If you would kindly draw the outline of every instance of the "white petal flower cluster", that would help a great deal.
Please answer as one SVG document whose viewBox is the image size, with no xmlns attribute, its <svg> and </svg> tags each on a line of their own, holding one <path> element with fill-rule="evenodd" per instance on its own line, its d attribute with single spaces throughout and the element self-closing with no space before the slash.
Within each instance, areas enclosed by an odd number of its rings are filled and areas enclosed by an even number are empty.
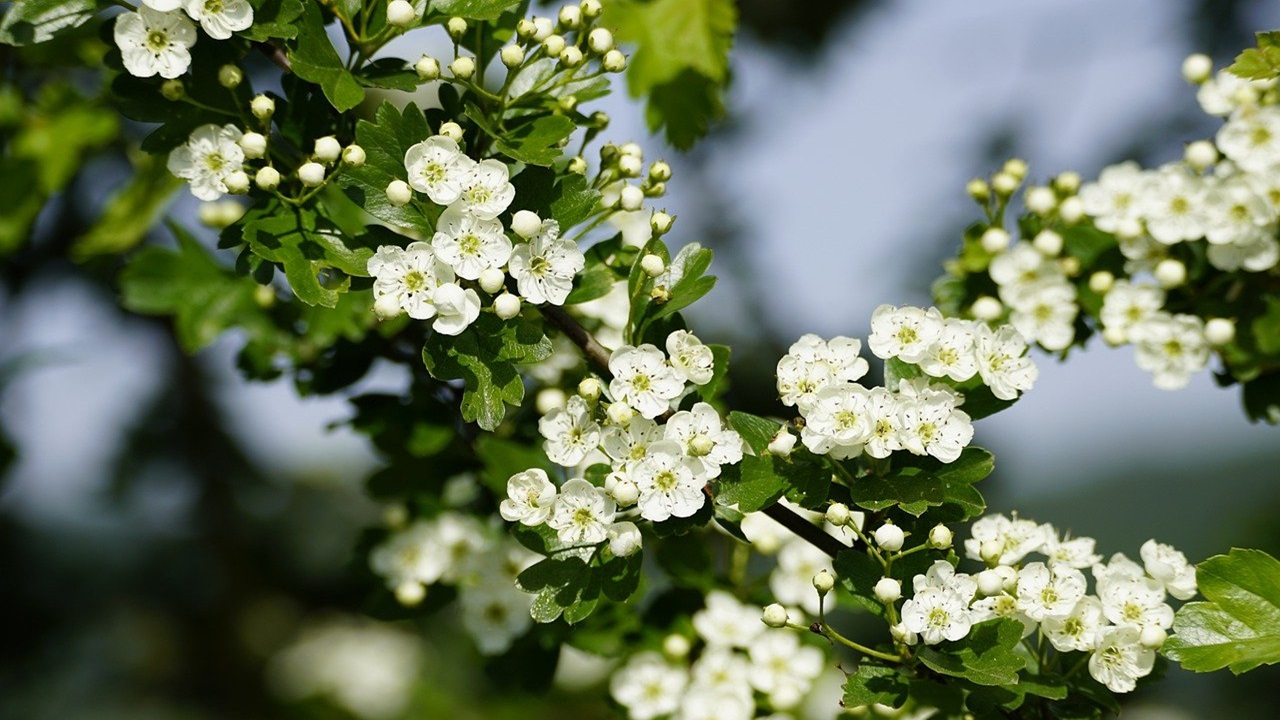
<svg viewBox="0 0 1280 720">
<path fill-rule="evenodd" d="M 693 615 L 694 643 L 680 636 L 690 651 L 679 659 L 668 659 L 655 652 L 642 652 L 632 656 L 610 679 L 611 696 L 626 709 L 630 720 L 648 720 L 662 716 L 685 720 L 749 720 L 769 711 L 787 711 L 798 708 L 825 667 L 822 650 L 802 643 L 799 635 L 792 631 L 766 628 L 761 621 L 760 608 L 743 603 L 726 591 L 714 590 L 707 594 L 705 607 Z"/>
<path fill-rule="evenodd" d="M 368 271 L 374 279 L 373 289 L 377 310 L 385 315 L 403 312 L 412 318 L 421 320 L 434 319 L 433 330 L 448 335 L 458 335 L 478 318 L 481 310 L 481 302 L 476 290 L 460 285 L 452 267 L 443 261 L 433 245 L 422 242 L 414 242 L 403 248 L 395 246 L 381 246 L 367 264 Z"/>
<path fill-rule="evenodd" d="M 1155 284 L 1118 280 L 1106 294 L 1100 314 L 1105 336 L 1112 344 L 1131 343 L 1135 346 L 1137 365 L 1151 373 L 1156 387 L 1170 390 L 1185 387 L 1191 375 L 1207 367 L 1211 349 L 1203 320 L 1197 316 L 1186 314 L 1171 314 L 1163 310 L 1165 292 Z"/>
<path fill-rule="evenodd" d="M 190 48 L 197 42 L 197 23 L 211 39 L 228 40 L 233 33 L 248 29 L 254 20 L 253 8 L 247 0 L 145 0 L 136 11 L 121 14 L 116 20 L 113 35 L 126 70 L 132 75 L 139 77 L 177 78 L 186 72 L 191 63 Z"/>
<path fill-rule="evenodd" d="M 205 201 L 215 201 L 228 192 L 227 179 L 234 173 L 243 172 L 244 152 L 240 144 L 243 134 L 239 128 L 230 124 L 224 125 L 206 124 L 195 129 L 188 138 L 187 142 L 174 149 L 168 157 L 167 168 L 174 176 L 187 180 L 193 196 Z"/>
<path fill-rule="evenodd" d="M 1174 610 L 1166 601 L 1169 596 L 1186 601 L 1196 594 L 1195 568 L 1174 548 L 1150 540 L 1141 547 L 1141 565 L 1118 553 L 1105 563 L 1094 551 L 1094 539 L 1063 537 L 1051 526 L 1012 516 L 990 515 L 976 520 L 964 545 L 966 557 L 983 562 L 988 568 L 975 576 L 956 572 L 950 562 L 938 561 L 926 573 L 913 578 L 914 595 L 903 603 L 898 634 L 910 643 L 936 644 L 966 637 L 973 625 L 997 617 L 1022 622 L 1025 638 L 1037 632 L 1058 652 L 1086 652 L 1090 675 L 1116 693 L 1132 692 L 1138 679 L 1152 672 L 1155 655 L 1173 622 Z M 1034 553 L 1045 556 L 1045 561 L 1023 562 Z M 1094 592 L 1090 593 L 1087 572 L 1093 577 Z"/>
<path fill-rule="evenodd" d="M 1049 351 L 1060 351 L 1070 346 L 1075 338 L 1074 322 L 1079 311 L 1076 288 L 1068 279 L 1057 253 L 1047 253 L 1040 248 L 1045 245 L 1022 240 L 996 255 L 990 262 L 989 273 L 997 285 L 1000 299 L 1009 309 L 1009 322 L 1029 342 L 1036 342 Z"/>
</svg>

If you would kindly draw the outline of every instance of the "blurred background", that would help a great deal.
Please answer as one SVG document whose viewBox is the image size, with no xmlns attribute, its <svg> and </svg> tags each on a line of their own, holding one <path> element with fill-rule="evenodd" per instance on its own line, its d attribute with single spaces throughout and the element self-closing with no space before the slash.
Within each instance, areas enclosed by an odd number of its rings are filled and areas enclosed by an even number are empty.
<svg viewBox="0 0 1280 720">
<path fill-rule="evenodd" d="M 335 425 L 352 414 L 343 397 L 298 399 L 290 383 L 245 384 L 234 371 L 235 335 L 193 358 L 183 357 L 166 322 L 127 315 L 117 307 L 112 266 L 71 264 L 65 249 L 90 223 L 127 163 L 110 151 L 96 158 L 39 217 L 36 241 L 0 268 L 0 529 L 0 718 L 87 720 L 123 718 L 470 718 L 609 717 L 594 665 L 565 657 L 556 696 L 546 701 L 491 693 L 484 677 L 467 673 L 468 643 L 448 628 L 376 625 L 357 615 L 367 594 L 353 549 L 362 528 L 378 521 L 380 509 L 362 495 L 362 482 L 379 461 L 361 437 Z M 743 0 L 728 119 L 689 155 L 676 155 L 643 130 L 641 109 L 621 94 L 604 102 L 613 142 L 641 141 L 648 159 L 668 158 L 675 170 L 665 209 L 680 216 L 671 243 L 700 242 L 715 249 L 719 288 L 689 314 L 702 339 L 735 346 L 732 402 L 737 409 L 777 414 L 772 373 L 777 359 L 802 332 L 866 337 L 871 311 L 880 303 L 928 304 L 928 285 L 977 213 L 963 186 L 1015 154 L 1029 162 L 1033 181 L 1072 169 L 1089 179 L 1106 164 L 1132 158 L 1150 165 L 1178 159 L 1185 143 L 1216 131 L 1178 72 L 1183 56 L 1201 50 L 1222 64 L 1253 42 L 1252 31 L 1280 27 L 1280 7 L 1260 0 L 989 0 L 977 3 Z M 1206 372 L 1182 392 L 1158 391 L 1130 353 L 1094 345 L 1063 366 L 1043 359 L 1039 384 L 1013 411 L 980 423 L 976 442 L 996 451 L 998 470 L 981 488 L 992 506 L 1100 539 L 1100 550 L 1134 555 L 1149 536 L 1177 546 L 1195 561 L 1237 545 L 1280 551 L 1280 434 L 1245 421 L 1236 391 L 1217 389 Z M 1177 676 L 1135 700 L 1142 717 L 1272 718 L 1278 672 L 1263 670 L 1242 678 Z M 406 379 L 382 367 L 355 389 L 401 388 Z M 192 225 L 198 204 L 184 193 L 170 213 Z M 409 40 L 387 50 L 410 59 L 425 50 Z M 813 716 L 832 717 L 835 699 L 824 694 Z"/>
</svg>

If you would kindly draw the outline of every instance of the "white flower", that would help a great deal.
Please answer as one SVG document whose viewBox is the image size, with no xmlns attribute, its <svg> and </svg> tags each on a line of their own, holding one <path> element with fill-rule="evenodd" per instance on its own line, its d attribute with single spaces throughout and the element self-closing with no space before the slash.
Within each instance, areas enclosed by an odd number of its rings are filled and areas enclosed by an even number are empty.
<svg viewBox="0 0 1280 720">
<path fill-rule="evenodd" d="M 1098 584 L 1097 594 L 1102 603 L 1104 616 L 1115 625 L 1130 626 L 1140 630 L 1150 627 L 1169 628 L 1173 623 L 1174 611 L 1164 600 L 1165 594 L 1163 586 L 1160 582 L 1146 577 L 1128 579 L 1120 579 Z"/>
<path fill-rule="evenodd" d="M 472 518 L 447 512 L 432 521 L 420 521 L 392 535 L 370 553 L 370 565 L 375 573 L 386 578 L 389 587 L 394 588 L 405 582 L 415 582 L 428 586 L 439 581 L 454 582 L 463 574 L 472 558 L 487 547 L 488 541 L 479 522 Z"/>
<path fill-rule="evenodd" d="M 657 652 L 643 652 L 634 656 L 621 668 L 614 673 L 610 680 L 610 693 L 617 702 L 627 708 L 630 720 L 648 720 L 677 711 L 689 679 L 687 672 L 684 668 L 669 664 Z"/>
<path fill-rule="evenodd" d="M 864 449 L 867 455 L 874 458 L 887 458 L 893 452 L 904 448 L 902 432 L 901 407 L 897 396 L 882 387 L 874 387 L 869 392 L 867 411 L 871 430 L 866 440 Z"/>
<path fill-rule="evenodd" d="M 684 456 L 678 443 L 670 440 L 661 440 L 650 445 L 646 457 L 635 464 L 629 474 L 639 491 L 638 507 L 643 518 L 657 522 L 673 517 L 688 517 L 693 515 L 705 504 L 706 496 L 703 491 L 707 479 L 699 474 L 701 467 Z"/>
<path fill-rule="evenodd" d="M 972 537 L 964 542 L 966 557 L 986 562 L 988 556 L 999 565 L 1015 565 L 1027 555 L 1041 550 L 1048 539 L 1045 527 L 1032 521 L 1015 517 L 1011 520 L 1001 514 L 985 516 L 974 522 L 971 528 Z"/>
<path fill-rule="evenodd" d="M 871 333 L 867 340 L 868 346 L 876 356 L 885 359 L 897 357 L 908 363 L 918 363 L 932 343 L 938 338 L 943 326 L 943 318 L 936 308 L 923 309 L 914 307 L 899 308 L 885 304 L 876 308 L 871 318 Z"/>
<path fill-rule="evenodd" d="M 940 589 L 955 593 L 967 603 L 972 600 L 977 591 L 977 583 L 969 574 L 956 572 L 955 568 L 950 562 L 939 560 L 933 563 L 924 574 L 919 574 L 914 577 L 912 584 L 914 592 L 918 593 L 930 589 Z"/>
<path fill-rule="evenodd" d="M 638 347 L 623 345 L 610 355 L 609 368 L 613 378 L 609 384 L 609 391 L 615 401 L 625 403 L 646 418 L 654 419 L 669 409 L 671 400 L 680 396 L 684 390 L 684 383 L 667 362 L 661 350 L 651 344 L 643 344 Z"/>
<path fill-rule="evenodd" d="M 1037 342 L 1047 350 L 1056 352 L 1066 349 L 1074 340 L 1074 322 L 1079 309 L 1075 302 L 1077 294 L 1075 286 L 1065 281 L 1046 281 L 1026 287 L 1026 293 L 1022 299 L 1022 304 L 1014 308 L 1010 315 L 1010 324 L 1029 342 Z"/>
<path fill-rule="evenodd" d="M 1029 637 L 1037 628 L 1037 622 L 1019 609 L 1018 600 L 1013 596 L 1003 592 L 996 595 L 984 598 L 973 603 L 970 607 L 970 617 L 973 624 L 996 618 L 1002 618 L 1014 620 L 1020 623 L 1023 628 L 1022 637 Z"/>
<path fill-rule="evenodd" d="M 1162 167 L 1148 186 L 1142 199 L 1141 210 L 1150 236 L 1159 242 L 1168 245 L 1203 237 L 1205 233 L 1206 219 L 1203 211 L 1205 190 L 1205 181 L 1188 173 L 1187 169 L 1180 163 Z"/>
<path fill-rule="evenodd" d="M 193 20 L 197 21 L 208 35 L 214 39 L 223 40 L 229 39 L 233 33 L 247 29 L 251 26 L 254 18 L 253 7 L 245 0 L 187 0 L 185 4 L 186 12 Z"/>
<path fill-rule="evenodd" d="M 1070 613 L 1062 617 L 1047 617 L 1042 621 L 1041 628 L 1054 647 L 1061 652 L 1092 650 L 1095 646 L 1099 633 L 1106 624 L 1102 611 L 1102 604 L 1095 596 L 1087 595 L 1080 599 Z"/>
<path fill-rule="evenodd" d="M 946 393 L 925 393 L 918 397 L 907 399 L 899 402 L 900 437 L 904 448 L 916 455 L 930 455 L 946 463 L 954 462 L 972 439 L 974 433 L 969 415 L 954 407 L 954 401 Z"/>
<path fill-rule="evenodd" d="M 1169 545 L 1159 543 L 1152 539 L 1143 544 L 1140 553 L 1147 573 L 1157 581 L 1161 583 L 1169 594 L 1180 600 L 1187 600 L 1195 596 L 1197 591 L 1196 568 L 1188 562 L 1184 554 Z"/>
<path fill-rule="evenodd" d="M 689 459 L 700 468 L 700 474 L 708 478 L 719 478 L 721 465 L 738 463 L 743 457 L 743 441 L 737 432 L 724 428 L 720 416 L 712 406 L 704 402 L 699 402 L 688 411 L 677 412 L 666 422 L 664 434 L 666 439 L 678 442 Z"/>
<path fill-rule="evenodd" d="M 686 695 L 681 704 L 680 711 L 674 716 L 675 720 L 751 720 L 755 715 L 755 702 L 748 696 L 716 692 L 707 692 L 695 690 Z"/>
<path fill-rule="evenodd" d="M 475 587 L 464 587 L 459 595 L 462 626 L 474 640 L 479 651 L 486 655 L 498 655 L 507 651 L 514 640 L 529 630 L 533 623 L 530 612 L 534 596 L 512 586 L 486 584 Z"/>
<path fill-rule="evenodd" d="M 907 631 L 917 633 L 925 644 L 938 644 L 944 640 L 955 641 L 967 636 L 972 626 L 972 621 L 966 600 L 956 592 L 936 587 L 926 587 L 904 602 L 901 610 L 902 624 Z"/>
<path fill-rule="evenodd" d="M 1262 107 L 1247 113 L 1235 113 L 1219 130 L 1216 137 L 1216 143 L 1221 152 L 1246 171 L 1263 172 L 1280 162 L 1280 109 L 1273 107 Z"/>
<path fill-rule="evenodd" d="M 820 454 L 828 454 L 837 459 L 853 457 L 861 453 L 865 442 L 870 438 L 873 429 L 869 406 L 869 392 L 859 384 L 841 384 L 826 387 L 816 393 L 804 416 L 806 421 L 801 434 L 801 440 L 810 451 Z"/>
<path fill-rule="evenodd" d="M 1208 259 L 1210 264 L 1219 269 L 1228 271 L 1243 270 L 1253 272 L 1262 272 L 1275 267 L 1280 260 L 1280 244 L 1274 235 L 1274 230 L 1259 229 L 1254 232 L 1240 238 L 1230 244 L 1212 245 L 1208 247 Z"/>
<path fill-rule="evenodd" d="M 544 448 L 550 460 L 565 467 L 574 467 L 583 462 L 587 455 L 599 446 L 601 437 L 601 427 L 593 420 L 586 402 L 582 397 L 575 394 L 569 398 L 566 407 L 554 409 L 539 420 L 539 431 L 546 440 Z"/>
<path fill-rule="evenodd" d="M 1246 239 L 1276 219 L 1276 210 L 1265 197 L 1257 192 L 1253 184 L 1241 176 L 1233 176 L 1224 179 L 1206 195 L 1207 232 L 1206 239 L 1213 244 L 1225 244 Z"/>
<path fill-rule="evenodd" d="M 1027 355 L 1027 343 L 1014 327 L 1004 324 L 993 331 L 984 325 L 978 325 L 975 330 L 975 349 L 979 375 L 995 397 L 1004 400 L 1015 400 L 1019 393 L 1031 389 L 1038 377 L 1038 369 Z"/>
<path fill-rule="evenodd" d="M 1080 571 L 1067 565 L 1047 565 L 1038 562 L 1028 564 L 1019 570 L 1016 589 L 1018 609 L 1037 622 L 1052 617 L 1067 617 L 1086 592 L 1086 579 Z"/>
<path fill-rule="evenodd" d="M 557 531 L 558 538 L 568 545 L 589 545 L 607 541 L 609 526 L 613 522 L 616 511 L 615 502 L 602 490 L 582 478 L 566 481 L 561 489 L 561 494 L 555 501 L 548 525 Z"/>
<path fill-rule="evenodd" d="M 242 170 L 244 154 L 239 144 L 242 133 L 238 128 L 230 124 L 222 126 L 208 124 L 197 127 L 190 135 L 186 143 L 175 148 L 168 156 L 167 167 L 174 176 L 188 180 L 192 194 L 205 202 L 216 200 L 228 191 L 226 180 L 231 174 Z"/>
<path fill-rule="evenodd" d="M 423 242 L 413 242 L 406 248 L 391 246 L 381 246 L 367 264 L 368 271 L 375 280 L 373 288 L 375 300 L 387 297 L 413 319 L 429 319 L 438 314 L 433 299 L 436 288 L 454 281 L 454 275 L 449 266 L 439 261 L 430 245 Z"/>
<path fill-rule="evenodd" d="M 1126 280 L 1117 280 L 1104 297 L 1100 318 L 1105 329 L 1113 328 L 1124 331 L 1126 336 L 1131 327 L 1149 318 L 1163 306 L 1165 295 L 1164 291 L 1154 284 L 1133 284 Z"/>
<path fill-rule="evenodd" d="M 1089 658 L 1088 666 L 1092 677 L 1113 692 L 1124 693 L 1132 691 L 1136 685 L 1136 680 L 1149 674 L 1154 667 L 1155 655 L 1154 651 L 1140 644 L 1140 631 L 1130 627 L 1110 627 L 1099 631 L 1093 654 Z"/>
<path fill-rule="evenodd" d="M 997 283 L 1000 297 L 1007 304 L 1015 308 L 1026 309 L 1035 302 L 1038 289 L 1045 285 L 1064 284 L 1066 280 L 1060 264 L 1037 250 L 1032 243 L 1023 241 L 1014 246 L 1010 251 L 1002 254 L 993 259 L 988 269 L 989 275 Z"/>
<path fill-rule="evenodd" d="M 821 651 L 811 646 L 802 645 L 798 635 L 788 630 L 766 630 L 753 641 L 748 649 L 751 665 L 748 676 L 752 687 L 769 696 L 771 704 L 778 709 L 791 709 L 808 693 L 814 679 L 821 674 L 823 667 L 823 656 Z"/>
<path fill-rule="evenodd" d="M 1172 390 L 1184 387 L 1192 374 L 1204 368 L 1207 364 L 1210 353 L 1210 347 L 1205 337 L 1203 320 L 1196 316 L 1188 315 L 1171 315 L 1158 311 L 1130 328 L 1129 339 L 1136 344 L 1136 360 L 1139 367 L 1152 373 L 1155 386 L 1161 389 Z"/>
<path fill-rule="evenodd" d="M 1046 538 L 1045 544 L 1041 550 L 1049 559 L 1050 564 L 1060 563 L 1074 568 L 1081 569 L 1091 568 L 1101 560 L 1101 556 L 1094 553 L 1096 541 L 1092 538 L 1082 537 L 1071 539 L 1059 539 L 1049 525 L 1043 526 Z"/>
<path fill-rule="evenodd" d="M 1097 182 L 1081 186 L 1079 195 L 1085 212 L 1094 218 L 1095 226 L 1107 232 L 1115 232 L 1121 222 L 1136 220 L 1139 216 L 1139 198 L 1144 195 L 1149 177 L 1135 161 L 1128 161 L 1102 169 Z"/>
<path fill-rule="evenodd" d="M 925 373 L 933 377 L 948 377 L 957 382 L 963 382 L 973 377 L 978 370 L 975 352 L 974 323 L 956 318 L 947 318 L 936 341 L 929 346 L 918 364 Z"/>
<path fill-rule="evenodd" d="M 608 529 L 607 536 L 610 551 L 617 557 L 626 557 L 632 555 L 641 548 L 644 539 L 639 529 L 633 522 L 625 521 L 612 523 Z"/>
<path fill-rule="evenodd" d="M 688 331 L 679 330 L 670 334 L 666 341 L 666 348 L 672 366 L 682 380 L 698 385 L 705 385 L 712 379 L 714 371 L 714 357 L 710 348 L 702 343 L 698 338 Z"/>
<path fill-rule="evenodd" d="M 455 141 L 441 134 L 415 144 L 407 150 L 404 159 L 409 184 L 413 189 L 427 194 L 431 201 L 437 204 L 447 206 L 458 200 L 469 177 L 474 161 L 462 153 Z"/>
<path fill-rule="evenodd" d="M 1203 109 L 1207 114 L 1224 117 L 1241 108 L 1252 108 L 1256 106 L 1261 92 L 1271 85 L 1274 81 L 1250 81 L 1223 69 L 1212 78 L 1202 84 L 1197 92 L 1197 99 Z"/>
<path fill-rule="evenodd" d="M 432 293 L 431 302 L 437 312 L 432 328 L 441 334 L 453 336 L 460 334 L 479 317 L 481 303 L 478 295 L 474 289 L 464 288 L 451 282 L 440 286 Z"/>
<path fill-rule="evenodd" d="M 758 607 L 740 602 L 732 595 L 722 590 L 714 590 L 707 594 L 705 607 L 694 614 L 692 620 L 695 631 L 711 646 L 746 648 L 766 628 L 760 620 L 760 611 Z"/>
<path fill-rule="evenodd" d="M 614 467 L 618 469 L 628 469 L 647 456 L 649 446 L 663 438 L 663 427 L 652 420 L 641 417 L 635 417 L 624 428 L 613 424 L 605 428 L 601 444 L 605 452 L 614 462 Z"/>
<path fill-rule="evenodd" d="M 691 668 L 692 680 L 690 687 L 691 693 L 703 693 L 738 698 L 749 703 L 754 710 L 752 699 L 753 690 L 749 682 L 749 662 L 745 656 L 732 650 L 732 646 L 722 645 L 709 645 L 701 654 Z M 757 616 L 753 622 L 760 629 L 752 634 L 752 640 L 763 631 L 763 625 Z"/>
<path fill-rule="evenodd" d="M 585 257 L 575 243 L 567 239 L 559 238 L 559 225 L 554 221 L 548 220 L 543 223 L 542 231 L 527 243 L 521 244 L 514 249 L 509 262 L 509 273 L 516 279 L 520 294 L 533 303 L 563 304 L 573 287 L 573 278 L 585 265 Z"/>
<path fill-rule="evenodd" d="M 179 9 L 183 5 L 183 0 L 142 0 L 142 4 L 155 10 L 162 12 L 168 12 Z"/>
<path fill-rule="evenodd" d="M 545 471 L 539 468 L 534 468 L 512 476 L 508 481 L 507 488 L 508 498 L 500 503 L 499 512 L 505 520 L 531 526 L 542 525 L 549 518 L 553 504 L 557 496 L 557 489 L 550 481 Z"/>
<path fill-rule="evenodd" d="M 444 211 L 439 220 L 432 244 L 438 258 L 449 265 L 460 278 L 477 280 L 486 269 L 503 267 L 510 258 L 513 248 L 499 221 L 482 219 L 463 211 L 455 204 Z"/>
<path fill-rule="evenodd" d="M 151 77 L 156 75 L 168 79 L 176 78 L 186 72 L 191 63 L 189 48 L 193 46 L 197 38 L 195 27 L 182 13 L 174 11 L 164 12 L 145 4 L 135 12 L 124 13 L 117 17 L 113 32 L 115 42 L 122 54 L 122 61 L 129 74 L 139 77 Z"/>
<path fill-rule="evenodd" d="M 819 598 L 812 583 L 813 577 L 823 570 L 834 573 L 831 557 L 803 540 L 791 539 L 778 552 L 776 569 L 770 574 L 769 587 L 776 601 L 787 606 L 799 606 L 812 616 L 819 612 Z M 829 598 L 826 607 L 829 611 L 832 603 Z"/>
<path fill-rule="evenodd" d="M 462 178 L 460 187 L 462 203 L 467 211 L 483 219 L 493 219 L 505 211 L 514 198 L 515 192 L 514 186 L 509 182 L 509 172 L 507 166 L 500 161 L 490 158 L 470 165 L 467 172 Z"/>
</svg>

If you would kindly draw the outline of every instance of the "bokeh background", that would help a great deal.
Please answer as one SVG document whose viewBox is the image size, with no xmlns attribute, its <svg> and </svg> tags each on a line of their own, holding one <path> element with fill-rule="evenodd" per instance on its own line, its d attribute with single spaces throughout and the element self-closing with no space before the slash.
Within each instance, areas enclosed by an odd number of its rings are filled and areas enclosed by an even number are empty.
<svg viewBox="0 0 1280 720">
<path fill-rule="evenodd" d="M 362 439 L 339 425 L 351 412 L 343 397 L 298 399 L 289 383 L 245 384 L 232 367 L 240 339 L 229 336 L 194 359 L 182 356 L 165 322 L 126 315 L 117 306 L 111 266 L 68 263 L 65 249 L 84 231 L 127 164 L 118 153 L 99 156 L 40 217 L 35 243 L 0 266 L 0 424 L 18 451 L 0 486 L 0 718 L 95 720 L 122 718 L 470 718 L 607 717 L 594 665 L 568 656 L 550 700 L 495 693 L 484 677 L 467 670 L 468 645 L 450 630 L 368 625 L 357 614 L 366 598 L 352 546 L 381 510 L 362 496 L 362 481 L 379 462 Z M 623 93 L 606 101 L 611 141 L 640 140 L 648 159 L 668 158 L 675 170 L 665 207 L 679 217 L 672 243 L 700 242 L 715 249 L 720 287 L 689 314 L 702 338 L 735 346 L 732 403 L 744 410 L 776 413 L 771 369 L 788 344 L 803 332 L 865 336 L 871 311 L 881 302 L 927 304 L 929 283 L 978 212 L 962 190 L 967 179 L 993 171 L 1011 154 L 1028 160 L 1033 181 L 1071 168 L 1090 178 L 1107 163 L 1133 158 L 1152 165 L 1180 158 L 1184 143 L 1216 131 L 1178 72 L 1183 56 L 1201 50 L 1222 64 L 1252 42 L 1252 31 L 1280 27 L 1280 7 L 1261 0 L 987 0 L 979 3 L 744 0 L 727 120 L 691 154 L 677 156 L 644 130 L 641 109 Z M 1236 391 L 1216 388 L 1206 372 L 1180 393 L 1155 390 L 1130 354 L 1095 344 L 1063 365 L 1044 360 L 1038 386 L 1011 412 L 980 423 L 977 442 L 995 450 L 1000 466 L 983 487 L 993 510 L 1010 511 L 1099 539 L 1103 552 L 1135 552 L 1149 536 L 1173 543 L 1196 561 L 1234 545 L 1280 551 L 1280 433 L 1245 421 Z M 1134 716 L 1272 718 L 1278 673 L 1265 670 L 1240 678 L 1173 673 L 1156 694 L 1138 694 Z M 355 390 L 402 387 L 404 377 L 380 367 Z M 432 49 L 407 39 L 388 50 L 405 58 Z M 198 204 L 184 196 L 170 212 L 191 223 Z M 364 690 L 343 695 L 334 687 L 354 677 Z M 404 711 L 385 704 L 397 692 L 410 698 Z"/>
</svg>

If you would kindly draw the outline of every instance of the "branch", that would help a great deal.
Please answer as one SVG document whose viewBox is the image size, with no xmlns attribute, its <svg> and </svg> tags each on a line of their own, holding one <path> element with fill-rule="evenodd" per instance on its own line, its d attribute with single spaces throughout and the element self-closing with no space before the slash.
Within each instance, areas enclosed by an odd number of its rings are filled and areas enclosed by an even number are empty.
<svg viewBox="0 0 1280 720">
<path fill-rule="evenodd" d="M 828 534 L 819 527 L 814 525 L 787 507 L 780 504 L 774 504 L 762 510 L 766 515 L 780 524 L 800 538 L 830 556 L 834 559 L 840 552 L 851 549 L 836 538 Z"/>
<path fill-rule="evenodd" d="M 279 47 L 273 44 L 266 42 L 255 42 L 254 47 L 269 59 L 280 69 L 286 73 L 292 73 L 292 66 L 285 52 Z"/>
</svg>

